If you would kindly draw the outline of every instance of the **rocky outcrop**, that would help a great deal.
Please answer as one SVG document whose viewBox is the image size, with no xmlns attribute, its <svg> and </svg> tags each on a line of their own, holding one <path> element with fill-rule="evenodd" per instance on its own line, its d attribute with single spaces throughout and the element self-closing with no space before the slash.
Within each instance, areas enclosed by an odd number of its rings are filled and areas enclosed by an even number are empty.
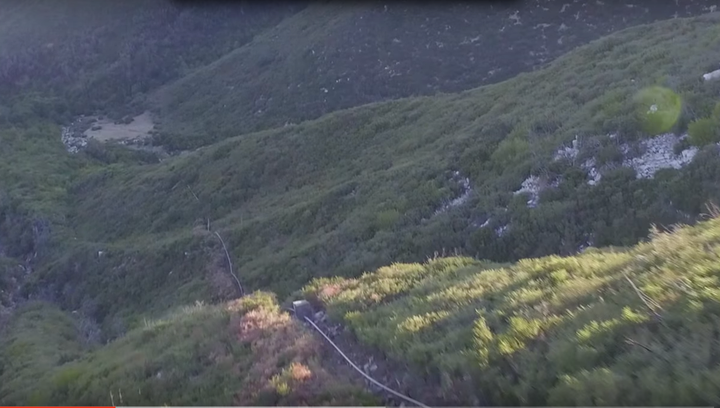
<svg viewBox="0 0 720 408">
<path fill-rule="evenodd" d="M 450 181 L 459 184 L 461 188 L 461 194 L 453 199 L 446 202 L 439 208 L 435 211 L 435 215 L 445 212 L 451 209 L 459 206 L 465 203 L 469 198 L 472 192 L 471 184 L 470 183 L 470 179 L 461 175 L 458 171 L 453 171 Z"/>
<path fill-rule="evenodd" d="M 557 150 L 554 156 L 554 161 L 563 160 L 568 160 L 573 163 L 577 158 L 580 152 L 580 142 L 577 135 L 570 146 L 563 146 Z M 594 158 L 589 158 L 579 165 L 580 167 L 586 171 L 589 177 L 588 184 L 593 185 L 597 184 L 600 180 L 602 176 L 600 172 L 596 168 L 596 162 Z"/>
<path fill-rule="evenodd" d="M 64 144 L 68 152 L 72 153 L 76 153 L 87 146 L 88 142 L 88 138 L 85 132 L 89 129 L 96 125 L 97 120 L 96 117 L 80 115 L 67 126 L 62 127 L 61 138 L 62 143 Z"/>
<path fill-rule="evenodd" d="M 587 172 L 588 179 L 587 184 L 591 185 L 595 185 L 600 182 L 602 178 L 602 174 L 596 166 L 596 162 L 595 158 L 590 158 L 581 163 L 581 168 Z"/>
<path fill-rule="evenodd" d="M 564 146 L 558 149 L 555 154 L 553 160 L 556 161 L 565 159 L 570 161 L 574 161 L 577 157 L 579 153 L 579 141 L 577 135 L 572 142 L 571 146 Z"/>
<path fill-rule="evenodd" d="M 546 184 L 542 182 L 541 178 L 533 175 L 527 178 L 522 184 L 520 189 L 514 192 L 515 195 L 526 193 L 529 194 L 529 199 L 527 202 L 527 206 L 531 208 L 536 207 L 539 201 L 539 195 L 541 191 L 545 188 Z"/>
<path fill-rule="evenodd" d="M 636 172 L 638 178 L 652 178 L 658 170 L 668 168 L 679 169 L 690 163 L 698 152 L 698 147 L 690 147 L 677 154 L 674 150 L 677 143 L 686 138 L 688 135 L 677 136 L 671 133 L 666 133 L 639 142 L 641 154 L 637 156 L 631 157 L 632 145 L 625 143 L 619 146 L 624 156 L 622 166 L 633 168 Z M 597 166 L 595 157 L 589 157 L 579 166 L 587 172 L 589 185 L 595 185 L 600 182 L 604 168 Z M 575 160 L 580 152 L 580 144 L 577 138 L 573 141 L 572 147 L 560 147 L 553 158 L 558 161 L 562 159 Z M 609 135 L 612 139 L 616 139 L 617 135 Z"/>
<path fill-rule="evenodd" d="M 698 152 L 698 148 L 693 146 L 689 147 L 678 154 L 675 153 L 675 146 L 688 135 L 677 136 L 671 133 L 667 133 L 640 141 L 639 146 L 641 154 L 636 156 L 631 156 L 633 150 L 631 144 L 625 143 L 619 146 L 624 156 L 622 166 L 633 168 L 636 172 L 637 178 L 653 178 L 655 173 L 659 170 L 668 168 L 679 169 L 690 163 Z M 522 182 L 521 189 L 515 191 L 514 194 L 528 193 L 530 198 L 527 202 L 528 207 L 533 208 L 538 205 L 540 192 L 549 187 L 558 187 L 562 180 L 556 179 L 549 183 L 538 176 L 532 175 Z M 599 167 L 595 158 L 591 156 L 578 165 L 587 173 L 587 185 L 596 185 L 601 181 L 603 172 L 613 166 Z M 574 163 L 580 154 L 581 144 L 577 136 L 572 142 L 571 146 L 562 146 L 555 152 L 553 160 L 567 160 Z M 618 134 L 610 134 L 610 139 L 617 139 Z"/>
<path fill-rule="evenodd" d="M 638 178 L 653 178 L 654 174 L 660 169 L 669 168 L 679 169 L 690 163 L 693 159 L 698 151 L 697 147 L 691 147 L 682 151 L 680 154 L 675 154 L 674 147 L 679 141 L 687 137 L 687 134 L 679 137 L 673 134 L 663 134 L 640 142 L 644 153 L 638 157 L 626 158 L 623 162 L 623 166 L 630 167 L 635 170 Z"/>
<path fill-rule="evenodd" d="M 78 132 L 71 126 L 68 127 L 62 127 L 61 140 L 65 146 L 68 152 L 73 153 L 78 153 L 81 149 L 86 147 L 88 142 L 87 139 L 82 132 Z"/>
<path fill-rule="evenodd" d="M 719 69 L 703 75 L 703 80 L 705 81 L 709 81 L 713 80 L 720 79 L 720 69 Z"/>
</svg>

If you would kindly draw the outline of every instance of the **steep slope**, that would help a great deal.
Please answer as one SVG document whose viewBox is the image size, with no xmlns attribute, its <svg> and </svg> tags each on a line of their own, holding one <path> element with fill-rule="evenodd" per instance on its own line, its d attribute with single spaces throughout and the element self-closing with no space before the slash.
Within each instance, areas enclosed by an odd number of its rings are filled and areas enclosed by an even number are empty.
<svg viewBox="0 0 720 408">
<path fill-rule="evenodd" d="M 528 259 L 503 267 L 461 257 L 433 259 L 424 264 L 393 264 L 356 279 L 337 278 L 316 280 L 299 293 L 327 311 L 329 318 L 351 330 L 344 340 L 355 338 L 354 348 L 379 350 L 409 369 L 424 377 L 423 389 L 404 389 L 408 383 L 397 381 L 401 391 L 417 395 L 432 395 L 448 404 L 522 405 L 709 405 L 717 402 L 718 362 L 716 358 L 720 261 L 720 217 L 689 227 L 676 227 L 672 233 L 653 232 L 651 241 L 626 249 L 593 249 L 578 256 Z M 270 295 L 258 293 L 217 306 L 196 305 L 182 308 L 162 319 L 149 322 L 105 346 L 90 344 L 78 321 L 48 305 L 31 303 L 18 312 L 0 346 L 0 401 L 9 404 L 149 404 L 269 405 L 286 404 L 322 404 L 351 405 L 374 401 L 348 369 L 337 363 L 315 334 L 280 310 Z"/>
<path fill-rule="evenodd" d="M 27 127 L 3 125 L 0 155 L 0 236 L 2 287 L 13 291 L 0 299 L 3 308 L 14 308 L 28 300 L 50 301 L 54 305 L 28 305 L 11 320 L 0 347 L 0 403 L 105 403 L 117 385 L 128 403 L 186 404 L 204 401 L 267 404 L 326 402 L 353 404 L 363 397 L 350 378 L 301 350 L 267 351 L 283 357 L 270 369 L 251 341 L 232 342 L 233 315 L 242 321 L 251 312 L 234 315 L 232 299 L 259 289 L 273 290 L 283 299 L 318 277 L 336 277 L 337 291 L 323 280 L 304 291 L 326 303 L 332 315 L 354 328 L 361 340 L 413 365 L 427 363 L 429 381 L 446 397 L 451 390 L 464 403 L 474 403 L 471 386 L 480 385 L 484 397 L 497 404 L 525 402 L 579 403 L 585 386 L 604 392 L 589 403 L 638 401 L 644 390 L 659 402 L 706 404 L 712 386 L 697 378 L 696 395 L 680 380 L 669 396 L 638 382 L 633 390 L 622 388 L 630 363 L 652 364 L 634 354 L 624 358 L 615 339 L 569 361 L 561 360 L 572 345 L 560 338 L 580 328 L 579 340 L 592 343 L 596 330 L 604 333 L 646 320 L 626 288 L 618 277 L 618 262 L 647 296 L 671 310 L 674 293 L 654 288 L 652 279 L 670 274 L 672 262 L 699 279 L 690 283 L 704 309 L 711 310 L 715 270 L 716 220 L 626 251 L 594 251 L 575 257 L 523 261 L 506 269 L 462 258 L 384 270 L 356 281 L 362 272 L 395 262 L 416 262 L 444 249 L 500 262 L 577 252 L 590 241 L 596 246 L 630 245 L 645 238 L 650 224 L 695 220 L 707 201 L 720 201 L 717 98 L 720 82 L 701 83 L 699 77 L 720 60 L 720 15 L 700 16 L 627 29 L 578 49 L 535 72 L 500 83 L 457 94 L 404 99 L 342 110 L 302 124 L 241 135 L 156 164 L 119 146 L 96 145 L 96 151 L 69 155 L 62 147 L 59 127 L 46 118 L 62 114 L 56 99 L 23 94 L 25 103 L 9 106 Z M 659 140 L 677 141 L 686 167 L 662 169 L 646 179 L 631 165 Z M 599 320 L 613 319 L 622 308 L 605 309 L 594 289 L 608 281 L 608 297 L 629 308 L 622 321 L 590 325 L 563 312 L 576 301 L 595 305 Z M 267 346 L 308 335 L 272 305 L 251 316 L 279 323 L 279 333 L 262 333 Z M 427 320 L 410 316 L 415 303 L 430 319 L 477 324 L 477 341 L 464 330 L 423 333 Z M 338 392 L 316 383 L 295 387 L 292 377 L 307 378 L 305 370 L 288 364 L 295 359 L 323 378 L 337 378 Z M 541 332 L 549 332 L 560 356 L 544 351 L 541 340 L 517 360 L 505 358 Z M 679 317 L 704 321 L 697 302 L 686 302 L 668 324 L 684 330 Z M 467 301 L 473 308 L 453 308 L 465 277 L 481 288 Z M 556 301 L 550 315 L 521 315 L 538 297 Z M 159 325 L 146 324 L 195 301 L 216 304 L 170 318 Z M 679 352 L 673 363 L 684 359 L 714 375 L 714 364 Z M 524 189 L 533 175 L 550 185 L 535 198 Z M 396 327 L 375 323 L 402 310 L 410 321 Z M 402 331 L 421 333 L 408 348 L 393 341 L 388 330 L 407 340 Z M 642 326 L 631 326 L 631 340 L 649 347 Z M 681 141 L 671 132 L 684 133 L 688 126 L 708 131 Z M 491 285 L 505 285 L 495 299 L 486 299 L 482 290 Z M 672 381 L 656 367 L 650 367 L 647 380 Z M 473 307 L 487 305 L 486 330 Z M 665 126 L 666 113 L 682 104 L 684 108 Z M 675 332 L 663 332 L 663 346 L 673 346 Z M 477 364 L 453 350 L 465 350 L 481 359 Z M 268 394 L 246 395 L 243 391 L 267 387 Z M 519 364 L 527 368 L 528 378 L 511 372 Z M 600 387 L 618 379 L 618 392 Z M 550 270 L 551 278 L 523 279 Z M 390 310 L 370 306 L 386 299 Z M 183 388 L 177 389 L 161 380 L 168 377 Z M 652 127 L 668 133 L 651 138 Z M 555 160 L 559 151 L 577 154 Z M 237 286 L 230 272 L 237 274 L 244 288 Z M 239 301 L 267 303 L 252 296 Z M 418 280 L 434 292 L 414 286 Z"/>
<path fill-rule="evenodd" d="M 319 117 L 329 112 L 373 102 L 409 96 L 461 91 L 507 79 L 542 66 L 578 46 L 618 30 L 639 24 L 680 16 L 696 15 L 708 10 L 709 1 L 667 2 L 638 6 L 621 2 L 568 2 L 556 0 L 456 3 L 439 5 L 399 3 L 344 4 L 340 5 L 314 4 L 210 65 L 199 69 L 155 93 L 150 100 L 162 117 L 162 133 L 157 142 L 178 149 L 193 148 L 236 135 Z"/>
<path fill-rule="evenodd" d="M 613 166 L 596 186 L 576 161 L 552 161 L 558 146 L 581 134 L 585 157 L 599 155 L 604 142 L 615 154 L 621 149 L 605 132 L 620 132 L 620 139 L 630 144 L 643 134 L 635 112 L 637 91 L 660 81 L 676 90 L 696 115 L 707 115 L 714 105 L 718 84 L 697 82 L 708 62 L 719 59 L 717 15 L 694 19 L 665 22 L 624 31 L 580 49 L 554 62 L 547 69 L 458 95 L 412 99 L 376 104 L 328 115 L 315 121 L 235 138 L 158 165 L 114 166 L 86 175 L 71 188 L 69 220 L 81 245 L 65 249 L 61 258 L 34 276 L 39 287 L 54 287 L 57 293 L 77 293 L 63 298 L 69 308 L 79 308 L 84 295 L 101 307 L 104 315 L 119 308 L 143 308 L 159 300 L 174 302 L 186 297 L 171 297 L 175 287 L 191 298 L 208 275 L 197 270 L 211 254 L 223 254 L 212 231 L 219 231 L 227 244 L 236 271 L 248 289 L 271 289 L 283 296 L 317 276 L 352 276 L 394 261 L 416 261 L 445 248 L 499 262 L 559 253 L 571 255 L 586 245 L 629 245 L 643 238 L 652 222 L 670 225 L 702 212 L 705 201 L 719 199 L 720 156 L 714 143 L 703 148 L 686 168 L 661 170 L 654 178 L 637 178 L 634 170 L 620 165 L 616 154 L 606 161 Z M 530 174 L 563 181 L 543 192 L 537 207 L 529 208 L 525 194 L 514 194 Z M 120 302 L 113 287 L 132 297 L 133 303 Z M 687 111 L 678 128 L 694 117 Z M 97 258 L 99 250 L 106 250 L 109 257 Z"/>
<path fill-rule="evenodd" d="M 422 372 L 447 399 L 458 405 L 484 403 L 488 406 L 521 405 L 589 406 L 594 405 L 665 405 L 668 406 L 718 404 L 720 367 L 717 357 L 720 290 L 720 219 L 716 218 L 693 227 L 682 227 L 671 233 L 654 233 L 650 242 L 626 249 L 594 249 L 576 257 L 527 259 L 500 269 L 469 258 L 434 259 L 424 264 L 393 264 L 356 279 L 319 280 L 306 288 L 305 295 L 324 302 L 330 317 L 345 323 L 361 342 L 408 362 L 418 372 Z"/>
<path fill-rule="evenodd" d="M 322 342 L 279 309 L 272 296 L 264 293 L 257 293 L 239 300 L 215 306 L 198 304 L 182 308 L 160 320 L 145 322 L 145 326 L 106 346 L 88 343 L 79 321 L 45 303 L 29 304 L 18 313 L 2 343 L 0 355 L 0 401 L 6 404 L 145 405 L 342 405 L 377 404 L 374 398 L 362 389 L 361 383 L 342 367 L 329 366 L 323 359 Z"/>
<path fill-rule="evenodd" d="M 134 101 L 140 103 L 144 94 L 160 85 L 184 75 L 188 70 L 208 63 L 251 40 L 253 36 L 302 8 L 301 4 L 292 5 L 277 3 L 271 5 L 209 5 L 201 8 L 188 6 L 165 0 L 100 1 L 72 0 L 61 2 L 42 0 L 21 1 L 10 0 L 0 3 L 0 91 L 5 97 L 0 108 L 0 115 L 18 101 L 6 100 L 11 95 L 25 96 L 33 91 L 41 94 L 60 97 L 64 110 L 58 120 L 68 120 L 71 114 L 90 113 L 99 110 L 119 118 L 133 110 L 127 103 Z"/>
<path fill-rule="evenodd" d="M 22 1 L 8 0 L 0 3 L 0 111 L 0 256 L 8 258 L 12 272 L 22 267 L 23 273 L 11 273 L 1 278 L 13 291 L 3 293 L 3 306 L 14 305 L 24 278 L 31 275 L 35 267 L 64 254 L 52 252 L 57 243 L 65 244 L 75 236 L 66 230 L 67 190 L 71 180 L 81 173 L 110 164 L 158 162 L 152 155 L 112 146 L 91 144 L 83 159 L 69 157 L 58 137 L 59 125 L 74 121 L 77 114 L 104 113 L 111 119 L 119 119 L 138 108 L 145 93 L 250 41 L 253 36 L 302 8 L 303 4 L 245 5 L 211 5 L 200 8 L 163 0 L 122 2 L 74 0 L 63 2 L 40 0 Z"/>
</svg>

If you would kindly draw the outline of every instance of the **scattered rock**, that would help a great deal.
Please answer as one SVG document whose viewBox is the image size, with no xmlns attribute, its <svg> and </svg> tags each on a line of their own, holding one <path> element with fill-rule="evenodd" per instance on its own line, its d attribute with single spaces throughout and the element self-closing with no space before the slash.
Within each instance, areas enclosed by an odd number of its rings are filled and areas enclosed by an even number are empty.
<svg viewBox="0 0 720 408">
<path fill-rule="evenodd" d="M 514 192 L 515 195 L 526 193 L 530 194 L 530 198 L 527 202 L 527 206 L 534 209 L 537 205 L 539 200 L 539 194 L 542 190 L 545 183 L 537 176 L 530 176 L 523 182 L 520 189 Z"/>
<path fill-rule="evenodd" d="M 685 135 L 679 137 L 672 134 L 663 134 L 647 140 L 642 140 L 641 145 L 645 151 L 641 156 L 630 158 L 626 158 L 623 162 L 623 166 L 632 167 L 637 172 L 637 178 L 652 178 L 657 171 L 664 168 L 670 168 L 679 169 L 691 162 L 699 150 L 694 146 L 682 151 L 678 156 L 674 152 L 674 147 Z"/>
<path fill-rule="evenodd" d="M 539 196 L 541 192 L 549 187 L 555 188 L 559 187 L 562 182 L 562 177 L 557 177 L 549 181 L 548 179 L 532 175 L 522 182 L 521 188 L 513 193 L 515 195 L 526 193 L 530 194 L 530 198 L 526 203 L 529 208 L 535 208 L 539 203 Z"/>
<path fill-rule="evenodd" d="M 681 140 L 687 137 L 687 135 L 678 136 L 668 133 L 641 141 L 639 145 L 643 153 L 635 157 L 629 157 L 634 147 L 626 143 L 619 146 L 624 156 L 622 166 L 634 168 L 638 178 L 652 178 L 657 171 L 664 168 L 670 168 L 679 169 L 691 162 L 698 151 L 695 146 L 684 150 L 679 154 L 674 154 L 674 146 Z M 588 173 L 588 185 L 596 185 L 602 178 L 602 168 L 598 168 L 595 158 L 591 157 L 583 162 L 580 167 Z M 561 147 L 555 154 L 554 160 L 567 159 L 575 160 L 579 153 L 579 144 L 577 136 L 571 147 Z M 533 189 L 532 180 L 528 179 L 523 185 L 523 191 Z M 617 140 L 618 134 L 610 134 L 610 138 Z"/>
<path fill-rule="evenodd" d="M 369 361 L 363 365 L 363 371 L 367 374 L 369 375 L 373 372 L 377 370 L 378 366 L 373 362 L 373 358 L 371 356 L 369 360 Z"/>
<path fill-rule="evenodd" d="M 596 162 L 594 158 L 590 158 L 584 162 L 580 167 L 587 171 L 589 179 L 587 182 L 590 185 L 596 185 L 601 180 L 602 176 L 600 172 L 596 167 Z"/>
<path fill-rule="evenodd" d="M 316 323 L 325 321 L 326 317 L 325 313 L 322 311 L 320 311 L 314 314 L 314 320 Z"/>
<path fill-rule="evenodd" d="M 561 147 L 556 153 L 554 157 L 555 161 L 563 159 L 574 160 L 578 156 L 579 152 L 579 143 L 577 135 L 572 142 L 572 144 L 570 147 L 566 146 Z"/>
<path fill-rule="evenodd" d="M 87 139 L 81 134 L 74 133 L 71 127 L 62 127 L 61 139 L 62 143 L 66 146 L 66 150 L 71 153 L 77 153 L 81 149 L 87 146 Z"/>
<path fill-rule="evenodd" d="M 708 81 L 718 79 L 720 78 L 720 69 L 719 69 L 703 75 L 703 79 L 704 81 Z"/>
<path fill-rule="evenodd" d="M 459 171 L 453 171 L 450 181 L 458 183 L 461 186 L 462 190 L 461 194 L 457 197 L 451 200 L 444 203 L 440 208 L 435 211 L 435 215 L 442 213 L 449 210 L 449 209 L 457 207 L 465 203 L 469 198 L 472 191 L 470 180 L 466 177 L 462 177 Z"/>
</svg>

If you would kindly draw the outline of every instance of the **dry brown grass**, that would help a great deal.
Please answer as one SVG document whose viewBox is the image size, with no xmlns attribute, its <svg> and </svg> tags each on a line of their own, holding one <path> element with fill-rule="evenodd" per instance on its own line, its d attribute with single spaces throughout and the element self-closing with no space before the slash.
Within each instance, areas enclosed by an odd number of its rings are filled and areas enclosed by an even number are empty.
<svg viewBox="0 0 720 408">
<path fill-rule="evenodd" d="M 254 401 L 261 392 L 271 393 L 275 392 L 284 393 L 279 389 L 277 381 L 271 381 L 282 373 L 283 361 L 288 368 L 294 363 L 305 361 L 320 351 L 320 345 L 309 333 L 305 332 L 286 314 L 260 308 L 247 313 L 232 324 L 237 330 L 238 339 L 242 342 L 250 344 L 254 357 L 252 367 L 248 370 L 245 381 L 246 387 L 237 394 L 238 403 Z M 285 394 L 290 394 L 288 389 Z"/>
<path fill-rule="evenodd" d="M 264 307 L 260 307 L 232 319 L 231 324 L 239 341 L 250 345 L 253 356 L 251 367 L 241 371 L 245 373 L 242 390 L 235 395 L 235 402 L 240 405 L 254 404 L 260 399 L 264 402 L 289 405 L 311 405 L 323 391 L 338 385 L 354 384 L 358 381 L 338 374 L 334 368 L 320 362 L 323 344 L 321 340 L 286 313 Z"/>
<path fill-rule="evenodd" d="M 323 287 L 320 291 L 319 295 L 321 299 L 330 298 L 335 296 L 341 292 L 343 288 L 341 285 L 337 284 L 328 284 Z"/>
<path fill-rule="evenodd" d="M 289 370 L 291 378 L 295 381 L 302 382 L 307 380 L 311 378 L 312 373 L 308 367 L 302 364 L 296 363 L 292 363 Z"/>
</svg>

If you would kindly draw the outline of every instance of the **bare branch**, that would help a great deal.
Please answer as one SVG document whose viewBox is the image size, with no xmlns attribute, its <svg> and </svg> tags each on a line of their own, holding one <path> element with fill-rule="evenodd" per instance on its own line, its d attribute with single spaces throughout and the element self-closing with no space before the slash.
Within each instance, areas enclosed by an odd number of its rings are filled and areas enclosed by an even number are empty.
<svg viewBox="0 0 720 408">
<path fill-rule="evenodd" d="M 706 209 L 708 212 L 709 218 L 716 218 L 720 217 L 720 207 L 719 207 L 713 202 L 709 202 L 705 204 Z"/>
<path fill-rule="evenodd" d="M 190 187 L 189 185 L 186 185 L 187 188 L 191 193 L 196 200 L 197 201 L 199 202 L 200 201 L 198 197 L 193 191 Z"/>
<path fill-rule="evenodd" d="M 628 337 L 625 337 L 625 343 L 630 344 L 628 345 L 638 346 L 655 355 L 667 362 L 670 363 L 670 361 L 666 358 L 660 354 L 652 350 L 650 347 L 636 341 Z"/>
<path fill-rule="evenodd" d="M 633 282 L 625 272 L 624 274 L 625 278 L 630 284 L 633 288 L 638 296 L 645 305 L 657 319 L 658 321 L 662 322 L 662 318 L 660 314 L 655 309 L 662 309 L 661 305 L 643 293 Z"/>
</svg>

